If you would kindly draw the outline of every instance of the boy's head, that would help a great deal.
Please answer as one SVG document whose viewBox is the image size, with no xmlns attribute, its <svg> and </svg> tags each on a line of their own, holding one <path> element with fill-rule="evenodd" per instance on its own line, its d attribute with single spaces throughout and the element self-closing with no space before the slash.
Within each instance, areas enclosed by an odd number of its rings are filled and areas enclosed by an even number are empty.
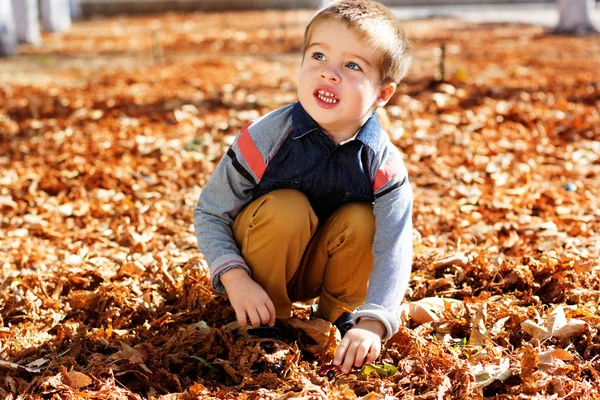
<svg viewBox="0 0 600 400">
<path fill-rule="evenodd" d="M 408 42 L 396 18 L 386 7 L 373 0 L 339 0 L 319 11 L 307 27 L 302 50 L 302 64 L 298 85 L 298 95 L 300 102 L 309 114 L 333 139 L 337 143 L 351 138 L 371 115 L 375 108 L 386 104 L 396 90 L 396 84 L 405 74 L 410 63 L 410 55 Z"/>
<path fill-rule="evenodd" d="M 325 21 L 339 21 L 354 32 L 358 38 L 372 49 L 377 61 L 377 65 L 381 74 L 381 82 L 392 82 L 399 83 L 408 70 L 411 61 L 410 46 L 405 34 L 398 20 L 388 8 L 374 0 L 338 0 L 320 10 L 306 27 L 302 49 L 302 57 L 305 58 L 307 49 L 310 44 L 315 27 Z"/>
</svg>

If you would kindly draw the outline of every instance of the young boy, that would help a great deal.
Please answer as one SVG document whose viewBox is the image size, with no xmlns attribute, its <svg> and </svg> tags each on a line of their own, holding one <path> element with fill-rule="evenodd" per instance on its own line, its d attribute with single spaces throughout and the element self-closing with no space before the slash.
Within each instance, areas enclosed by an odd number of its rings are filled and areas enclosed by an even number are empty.
<svg viewBox="0 0 600 400">
<path fill-rule="evenodd" d="M 346 373 L 354 366 L 374 362 L 380 352 L 382 340 L 390 338 L 399 328 L 396 313 L 408 284 L 412 259 L 412 191 L 400 153 L 381 128 L 374 110 L 388 103 L 410 62 L 409 45 L 397 20 L 387 8 L 373 0 L 340 0 L 321 10 L 306 28 L 298 87 L 299 102 L 282 107 L 246 125 L 216 169 L 200 196 L 194 215 L 198 243 L 209 264 L 214 289 L 227 293 L 240 325 L 257 327 L 290 317 L 292 302 L 319 298 L 318 312 L 322 318 L 334 322 L 345 334 L 333 361 Z M 354 326 L 345 333 L 344 324 Z M 346 311 L 360 307 L 353 315 Z"/>
</svg>

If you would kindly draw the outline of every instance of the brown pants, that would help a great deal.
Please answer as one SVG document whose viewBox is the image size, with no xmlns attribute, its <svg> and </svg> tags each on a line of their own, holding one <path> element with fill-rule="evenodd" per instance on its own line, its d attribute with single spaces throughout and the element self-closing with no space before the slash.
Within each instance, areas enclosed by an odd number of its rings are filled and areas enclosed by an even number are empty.
<svg viewBox="0 0 600 400">
<path fill-rule="evenodd" d="M 243 256 L 251 270 L 253 279 L 264 288 L 276 307 L 277 318 L 286 319 L 290 317 L 292 302 L 309 300 L 320 296 L 319 312 L 324 319 L 335 321 L 344 310 L 352 309 L 364 303 L 368 286 L 368 281 L 373 262 L 372 249 L 375 226 L 372 205 L 367 203 L 348 203 L 337 210 L 321 225 L 306 196 L 297 190 L 283 189 L 271 192 L 248 204 L 237 217 L 233 226 L 233 234 Z"/>
</svg>

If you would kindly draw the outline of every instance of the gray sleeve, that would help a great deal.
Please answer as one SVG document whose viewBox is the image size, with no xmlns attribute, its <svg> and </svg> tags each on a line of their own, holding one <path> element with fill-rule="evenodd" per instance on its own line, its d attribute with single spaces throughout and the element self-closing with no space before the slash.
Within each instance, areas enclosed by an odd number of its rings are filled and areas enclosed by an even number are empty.
<svg viewBox="0 0 600 400">
<path fill-rule="evenodd" d="M 385 326 L 386 332 L 383 339 L 387 340 L 398 330 L 399 322 L 397 314 L 401 302 L 408 286 L 412 265 L 412 212 L 413 196 L 406 169 L 398 151 L 394 148 L 384 156 L 378 171 L 381 175 L 387 164 L 395 166 L 383 179 L 386 183 L 375 190 L 374 214 L 375 218 L 375 235 L 373 248 L 374 262 L 369 281 L 369 287 L 365 304 L 361 308 L 354 316 L 355 321 L 363 317 L 380 320 Z"/>
<path fill-rule="evenodd" d="M 291 130 L 291 112 L 294 104 L 290 104 L 267 114 L 242 128 L 234 143 L 221 160 L 200 195 L 194 214 L 194 226 L 199 249 L 204 255 L 209 266 L 212 286 L 218 291 L 225 292 L 219 276 L 233 268 L 244 268 L 250 275 L 250 271 L 233 238 L 232 227 L 235 218 L 244 206 L 252 200 L 253 189 L 259 183 L 271 157 Z"/>
<path fill-rule="evenodd" d="M 250 201 L 255 183 L 249 179 L 252 179 L 251 170 L 241 156 L 235 142 L 226 155 L 222 158 L 201 194 L 194 212 L 194 226 L 199 250 L 204 254 L 210 269 L 212 286 L 219 292 L 226 292 L 220 281 L 220 275 L 234 268 L 244 268 L 250 275 L 250 271 L 233 238 L 232 227 L 233 221 L 244 205 Z"/>
</svg>

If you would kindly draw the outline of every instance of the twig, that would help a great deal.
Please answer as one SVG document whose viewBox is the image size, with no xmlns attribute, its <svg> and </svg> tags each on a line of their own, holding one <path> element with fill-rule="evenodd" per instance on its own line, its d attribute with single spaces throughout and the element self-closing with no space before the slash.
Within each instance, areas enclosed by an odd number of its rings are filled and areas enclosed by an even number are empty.
<svg viewBox="0 0 600 400">
<path fill-rule="evenodd" d="M 439 66 L 440 70 L 440 81 L 444 82 L 445 80 L 445 56 L 446 52 L 445 47 L 445 43 L 442 43 L 440 47 L 440 62 Z"/>
</svg>

